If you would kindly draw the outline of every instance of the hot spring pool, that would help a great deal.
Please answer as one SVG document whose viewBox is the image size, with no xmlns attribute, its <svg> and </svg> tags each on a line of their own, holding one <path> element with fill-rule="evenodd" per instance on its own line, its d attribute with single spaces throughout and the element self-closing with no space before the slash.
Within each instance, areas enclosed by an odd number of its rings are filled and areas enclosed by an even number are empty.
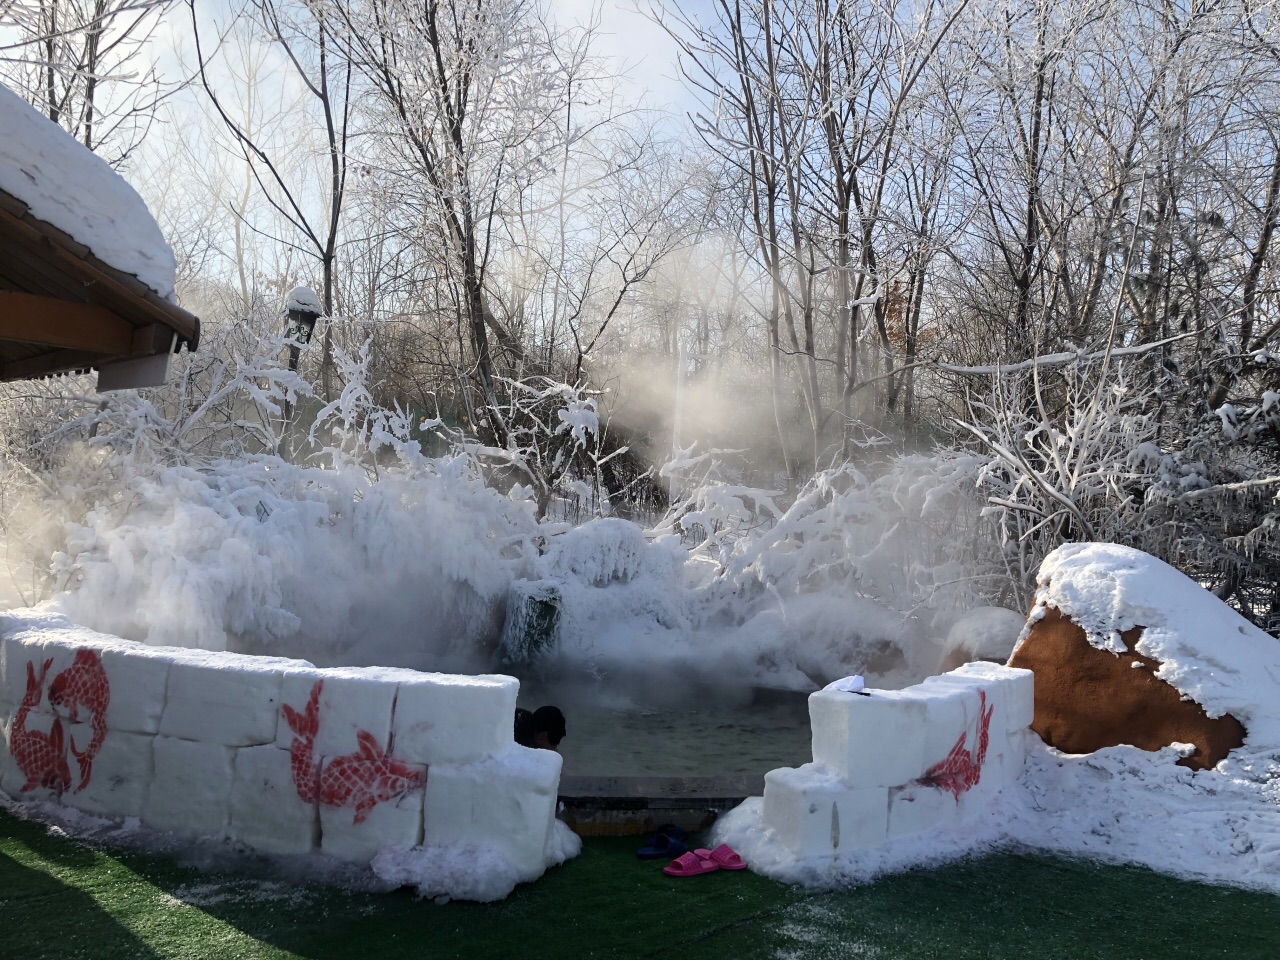
<svg viewBox="0 0 1280 960">
<path fill-rule="evenodd" d="M 811 760 L 811 736 L 806 693 L 755 691 L 745 703 L 720 703 L 713 697 L 688 697 L 675 704 L 658 705 L 629 702 L 611 702 L 570 690 L 522 688 L 519 705 L 531 709 L 549 703 L 559 706 L 566 716 L 567 735 L 561 746 L 565 777 L 718 777 L 759 776 L 776 767 L 795 766 Z"/>
</svg>

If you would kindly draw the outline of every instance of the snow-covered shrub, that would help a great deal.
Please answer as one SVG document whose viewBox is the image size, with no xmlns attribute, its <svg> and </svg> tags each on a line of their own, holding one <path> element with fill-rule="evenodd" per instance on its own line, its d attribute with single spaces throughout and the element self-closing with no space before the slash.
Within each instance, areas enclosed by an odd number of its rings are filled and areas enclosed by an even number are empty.
<svg viewBox="0 0 1280 960">
<path fill-rule="evenodd" d="M 1035 571 L 1050 552 L 1067 541 L 1101 541 L 1131 545 L 1163 559 L 1232 602 L 1241 613 L 1273 630 L 1280 628 L 1279 557 L 1274 534 L 1279 528 L 1275 497 L 1280 488 L 1279 410 L 1265 391 L 1256 403 L 1228 405 L 1172 426 L 1160 414 L 1163 395 L 1182 388 L 1175 372 L 1160 367 L 1157 391 L 1149 388 L 1152 375 L 1143 354 L 1108 356 L 1083 354 L 1073 361 L 1039 370 L 1028 364 L 1015 371 L 993 374 L 989 393 L 980 401 L 972 398 L 965 428 L 988 455 L 979 482 L 1006 551 L 1008 581 L 1016 587 L 1019 607 L 1026 607 Z"/>
<path fill-rule="evenodd" d="M 524 489 L 535 503 L 537 517 L 559 519 L 581 515 L 584 505 L 588 516 L 607 515 L 612 512 L 604 471 L 610 462 L 628 453 L 626 446 L 610 448 L 605 441 L 606 426 L 601 421 L 596 393 L 584 385 L 571 385 L 540 377 L 521 379 L 499 378 L 506 398 L 484 418 L 486 422 L 501 424 L 501 438 L 491 442 L 449 427 L 439 418 L 422 423 L 422 430 L 434 432 L 483 465 L 493 484 Z"/>
</svg>

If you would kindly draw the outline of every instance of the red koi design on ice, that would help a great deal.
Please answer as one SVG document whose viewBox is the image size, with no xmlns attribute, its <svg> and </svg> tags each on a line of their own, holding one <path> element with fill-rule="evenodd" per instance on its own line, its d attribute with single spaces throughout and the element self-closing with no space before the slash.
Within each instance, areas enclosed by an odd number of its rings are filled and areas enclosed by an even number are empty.
<svg viewBox="0 0 1280 960">
<path fill-rule="evenodd" d="M 413 790 L 425 787 L 426 773 L 386 755 L 371 733 L 361 730 L 356 732 L 359 748 L 356 753 L 334 759 L 325 765 L 320 778 L 319 799 L 322 804 L 340 807 L 351 806 L 355 808 L 354 823 L 362 823 L 377 803 L 399 799 Z"/>
<path fill-rule="evenodd" d="M 980 782 L 981 772 L 989 744 L 989 725 L 995 707 L 986 707 L 986 692 L 980 690 L 977 752 L 973 753 L 966 746 L 969 734 L 967 729 L 961 733 L 957 741 L 945 759 L 929 769 L 919 782 L 949 791 L 958 802 L 960 796 Z"/>
<path fill-rule="evenodd" d="M 300 713 L 290 705 L 284 703 L 281 709 L 285 719 L 295 736 L 290 748 L 292 776 L 300 798 L 306 803 L 315 803 L 319 794 L 319 764 L 314 757 L 314 741 L 319 728 L 319 699 L 324 683 L 322 679 L 314 684 L 304 711 Z"/>
<path fill-rule="evenodd" d="M 9 750 L 21 772 L 27 778 L 19 792 L 27 792 L 39 787 L 51 789 L 59 796 L 70 786 L 71 776 L 67 762 L 64 730 L 60 719 L 55 717 L 49 734 L 27 730 L 26 723 L 29 713 L 40 701 L 46 676 L 53 662 L 50 658 L 44 662 L 37 678 L 32 661 L 28 661 L 25 695 L 16 713 L 9 739 Z"/>
<path fill-rule="evenodd" d="M 99 653 L 86 647 L 76 651 L 72 665 L 55 677 L 49 688 L 49 702 L 54 711 L 74 722 L 78 721 L 81 708 L 90 713 L 92 733 L 89 745 L 82 751 L 77 750 L 73 739 L 70 744 L 71 753 L 76 757 L 80 772 L 80 782 L 75 792 L 83 790 L 90 782 L 93 762 L 107 736 L 106 714 L 110 699 L 110 685 Z"/>
<path fill-rule="evenodd" d="M 321 768 L 314 755 L 314 740 L 319 728 L 319 699 L 323 684 L 323 680 L 315 682 L 303 713 L 286 704 L 282 706 L 284 716 L 295 736 L 290 748 L 293 777 L 300 798 L 308 803 L 317 801 L 326 806 L 355 808 L 354 823 L 361 824 L 378 803 L 396 800 L 426 785 L 426 773 L 389 756 L 370 732 L 357 730 L 358 749 L 355 753 L 332 759 Z"/>
</svg>

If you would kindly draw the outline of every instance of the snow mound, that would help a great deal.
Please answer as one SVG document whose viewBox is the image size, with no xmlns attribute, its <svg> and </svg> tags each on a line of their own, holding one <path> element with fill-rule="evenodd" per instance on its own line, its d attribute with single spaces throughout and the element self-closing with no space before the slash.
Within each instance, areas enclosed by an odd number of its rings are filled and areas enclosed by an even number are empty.
<svg viewBox="0 0 1280 960">
<path fill-rule="evenodd" d="M 980 607 L 965 614 L 952 626 L 943 645 L 945 650 L 962 650 L 975 659 L 992 659 L 1007 660 L 1014 648 L 1025 623 L 1023 615 L 1007 609 L 998 607 Z"/>
<path fill-rule="evenodd" d="M 546 577 L 568 577 L 594 587 L 604 587 L 614 583 L 627 583 L 641 575 L 648 545 L 640 526 L 614 517 L 593 520 L 567 531 L 549 542 L 546 555 L 541 560 Z"/>
<path fill-rule="evenodd" d="M 1188 577 L 1154 557 L 1131 548 L 1108 543 L 1068 544 L 1052 552 L 1041 565 L 1033 620 L 1043 617 L 1046 607 L 1055 607 L 1079 625 L 1093 646 L 1118 653 L 1126 650 L 1119 634 L 1134 627 L 1144 627 L 1136 651 L 1162 663 L 1155 675 L 1175 687 L 1183 696 L 1200 704 L 1211 718 L 1230 713 L 1246 726 L 1245 752 L 1280 748 L 1280 642 L 1253 625 Z"/>
<path fill-rule="evenodd" d="M 0 178 L 0 189 L 27 204 L 33 216 L 54 226 L 89 248 L 98 259 L 124 273 L 133 275 L 165 299 L 173 300 L 177 261 L 139 194 L 109 165 L 3 85 L 0 89 Z"/>
<path fill-rule="evenodd" d="M 500 900 L 508 896 L 519 882 L 529 879 L 498 847 L 483 843 L 455 842 L 423 845 L 415 847 L 385 846 L 372 861 L 371 868 L 378 878 L 396 886 L 413 886 L 420 896 L 443 902 L 450 899 L 489 902 Z M 559 820 L 554 820 L 547 847 L 547 866 L 555 866 L 577 855 L 581 849 L 581 839 Z"/>
<path fill-rule="evenodd" d="M 1280 757 L 1249 764 L 1229 758 L 1218 771 L 1195 771 L 1176 765 L 1181 752 L 1176 745 L 1153 753 L 1124 745 L 1081 756 L 1067 755 L 1039 743 L 1031 749 L 1023 776 L 998 794 L 985 809 L 959 824 L 895 839 L 879 846 L 834 857 L 799 858 L 789 852 L 763 822 L 761 798 L 751 798 L 716 822 L 709 844 L 730 843 L 758 874 L 811 888 L 831 888 L 870 882 L 879 877 L 991 852 L 1003 848 L 1032 849 L 1114 863 L 1136 864 L 1184 879 L 1280 892 Z"/>
</svg>

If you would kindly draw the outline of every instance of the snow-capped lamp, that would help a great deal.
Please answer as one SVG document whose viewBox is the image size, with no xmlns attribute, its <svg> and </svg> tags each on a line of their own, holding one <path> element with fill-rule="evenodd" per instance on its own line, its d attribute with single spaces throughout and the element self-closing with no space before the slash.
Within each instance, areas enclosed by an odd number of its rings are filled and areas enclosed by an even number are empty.
<svg viewBox="0 0 1280 960">
<path fill-rule="evenodd" d="M 289 336 L 304 345 L 309 344 L 316 323 L 323 312 L 318 296 L 310 287 L 298 286 L 289 293 L 286 303 L 286 310 L 288 321 L 286 332 Z"/>
</svg>

